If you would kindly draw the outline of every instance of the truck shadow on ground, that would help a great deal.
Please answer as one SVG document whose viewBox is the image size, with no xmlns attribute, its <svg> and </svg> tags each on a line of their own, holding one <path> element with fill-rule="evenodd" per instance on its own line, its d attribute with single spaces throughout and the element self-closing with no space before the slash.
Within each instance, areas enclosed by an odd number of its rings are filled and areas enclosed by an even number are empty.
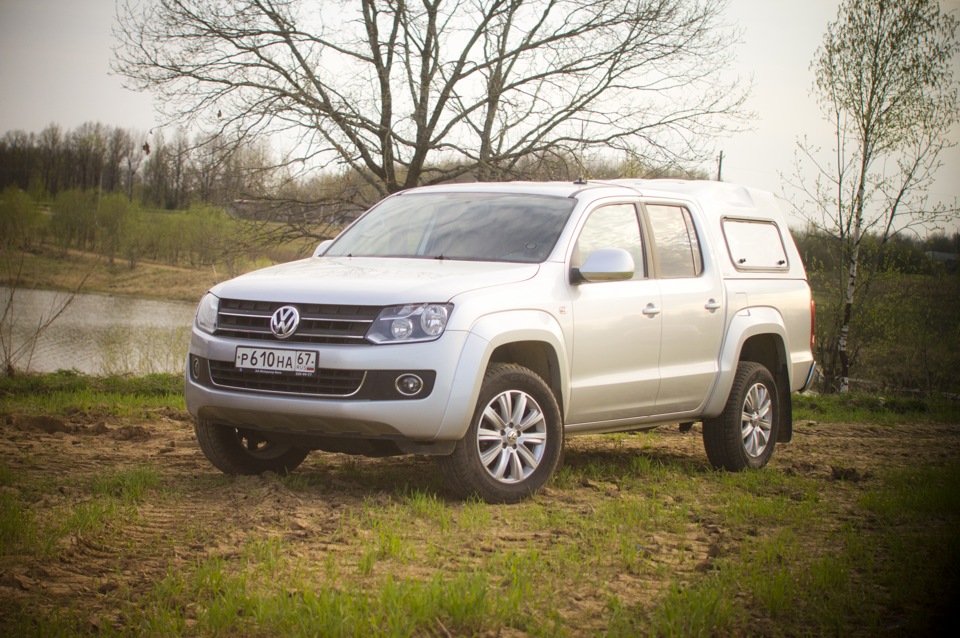
<svg viewBox="0 0 960 638">
<path fill-rule="evenodd" d="M 714 472 L 703 451 L 699 435 L 657 431 L 653 433 L 633 433 L 625 435 L 602 435 L 572 438 L 567 443 L 562 464 L 547 487 L 547 491 L 568 488 L 593 482 L 622 484 L 626 481 L 678 475 L 697 476 Z M 424 494 L 452 504 L 462 501 L 445 488 L 441 471 L 435 460 L 428 457 L 407 456 L 376 458 L 317 452 L 310 455 L 301 467 L 280 481 L 293 490 L 313 491 L 326 495 L 350 496 L 356 498 L 376 498 L 388 495 L 407 497 L 411 494 Z"/>
</svg>

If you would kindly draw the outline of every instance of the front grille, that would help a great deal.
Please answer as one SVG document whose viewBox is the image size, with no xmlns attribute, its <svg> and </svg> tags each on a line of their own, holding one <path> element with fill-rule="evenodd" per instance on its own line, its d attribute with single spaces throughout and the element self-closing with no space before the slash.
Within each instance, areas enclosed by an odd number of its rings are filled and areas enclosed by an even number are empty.
<svg viewBox="0 0 960 638">
<path fill-rule="evenodd" d="M 248 369 L 237 369 L 231 361 L 209 361 L 211 380 L 217 386 L 250 391 L 317 396 L 349 397 L 359 391 L 365 377 L 365 371 L 326 369 L 321 368 L 311 375 L 300 376 L 289 374 L 269 374 L 254 372 Z"/>
<path fill-rule="evenodd" d="M 280 302 L 249 301 L 229 299 L 220 299 L 217 335 L 227 337 L 256 340 L 279 341 L 270 330 L 270 319 L 275 311 L 285 305 L 294 305 L 300 313 L 299 326 L 293 336 L 282 341 L 288 343 L 370 345 L 363 337 L 382 309 L 378 306 L 307 304 L 287 304 Z"/>
</svg>

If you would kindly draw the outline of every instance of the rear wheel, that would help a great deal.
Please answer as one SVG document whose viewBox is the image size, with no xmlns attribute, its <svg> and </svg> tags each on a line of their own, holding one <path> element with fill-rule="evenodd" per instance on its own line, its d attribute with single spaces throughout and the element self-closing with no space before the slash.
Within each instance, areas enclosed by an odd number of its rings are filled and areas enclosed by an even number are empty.
<svg viewBox="0 0 960 638">
<path fill-rule="evenodd" d="M 752 468 L 760 468 L 766 465 L 773 453 L 777 437 L 780 417 L 776 382 L 765 366 L 754 362 L 740 362 L 724 411 L 719 417 L 703 421 L 703 440 L 708 459 L 715 468 L 736 471 Z"/>
<path fill-rule="evenodd" d="M 448 486 L 461 497 L 476 494 L 489 503 L 514 503 L 531 495 L 544 486 L 560 463 L 563 447 L 563 432 L 559 409 L 553 394 L 541 378 L 526 368 L 513 364 L 492 364 L 486 372 L 475 411 L 465 437 L 459 442 L 451 455 L 438 458 Z"/>
<path fill-rule="evenodd" d="M 309 452 L 286 442 L 272 440 L 265 434 L 255 430 L 233 427 L 197 419 L 195 423 L 195 430 L 200 448 L 211 463 L 226 474 L 239 475 L 254 475 L 272 471 L 279 474 L 286 474 L 300 465 Z"/>
</svg>

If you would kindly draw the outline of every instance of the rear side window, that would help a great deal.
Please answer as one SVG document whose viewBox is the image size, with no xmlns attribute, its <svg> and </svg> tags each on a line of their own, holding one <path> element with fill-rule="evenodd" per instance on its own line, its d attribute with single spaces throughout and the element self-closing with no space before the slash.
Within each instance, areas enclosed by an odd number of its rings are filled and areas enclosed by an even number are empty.
<svg viewBox="0 0 960 638">
<path fill-rule="evenodd" d="M 662 278 L 698 277 L 703 271 L 703 266 L 699 240 L 689 211 L 683 207 L 664 205 L 647 205 L 646 208 L 655 241 L 660 274 Z"/>
<path fill-rule="evenodd" d="M 730 257 L 737 269 L 746 270 L 782 270 L 788 267 L 786 254 L 780 230 L 775 223 L 766 221 L 725 219 L 722 224 L 725 238 Z"/>
</svg>

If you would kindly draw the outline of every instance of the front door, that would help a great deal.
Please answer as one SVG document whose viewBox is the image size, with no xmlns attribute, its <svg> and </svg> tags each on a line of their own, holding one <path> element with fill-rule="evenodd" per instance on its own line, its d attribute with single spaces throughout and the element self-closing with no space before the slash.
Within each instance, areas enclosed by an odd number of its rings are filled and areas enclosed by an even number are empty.
<svg viewBox="0 0 960 638">
<path fill-rule="evenodd" d="M 570 399 L 567 425 L 623 420 L 651 414 L 655 407 L 659 381 L 658 367 L 662 325 L 659 288 L 656 281 L 647 277 L 646 258 L 636 208 L 633 204 L 608 204 L 595 209 L 585 223 L 575 246 L 571 267 L 579 267 L 594 250 L 601 248 L 622 248 L 631 254 L 635 267 L 633 278 L 624 281 L 586 282 L 571 286 L 571 304 L 574 318 Z"/>
</svg>

